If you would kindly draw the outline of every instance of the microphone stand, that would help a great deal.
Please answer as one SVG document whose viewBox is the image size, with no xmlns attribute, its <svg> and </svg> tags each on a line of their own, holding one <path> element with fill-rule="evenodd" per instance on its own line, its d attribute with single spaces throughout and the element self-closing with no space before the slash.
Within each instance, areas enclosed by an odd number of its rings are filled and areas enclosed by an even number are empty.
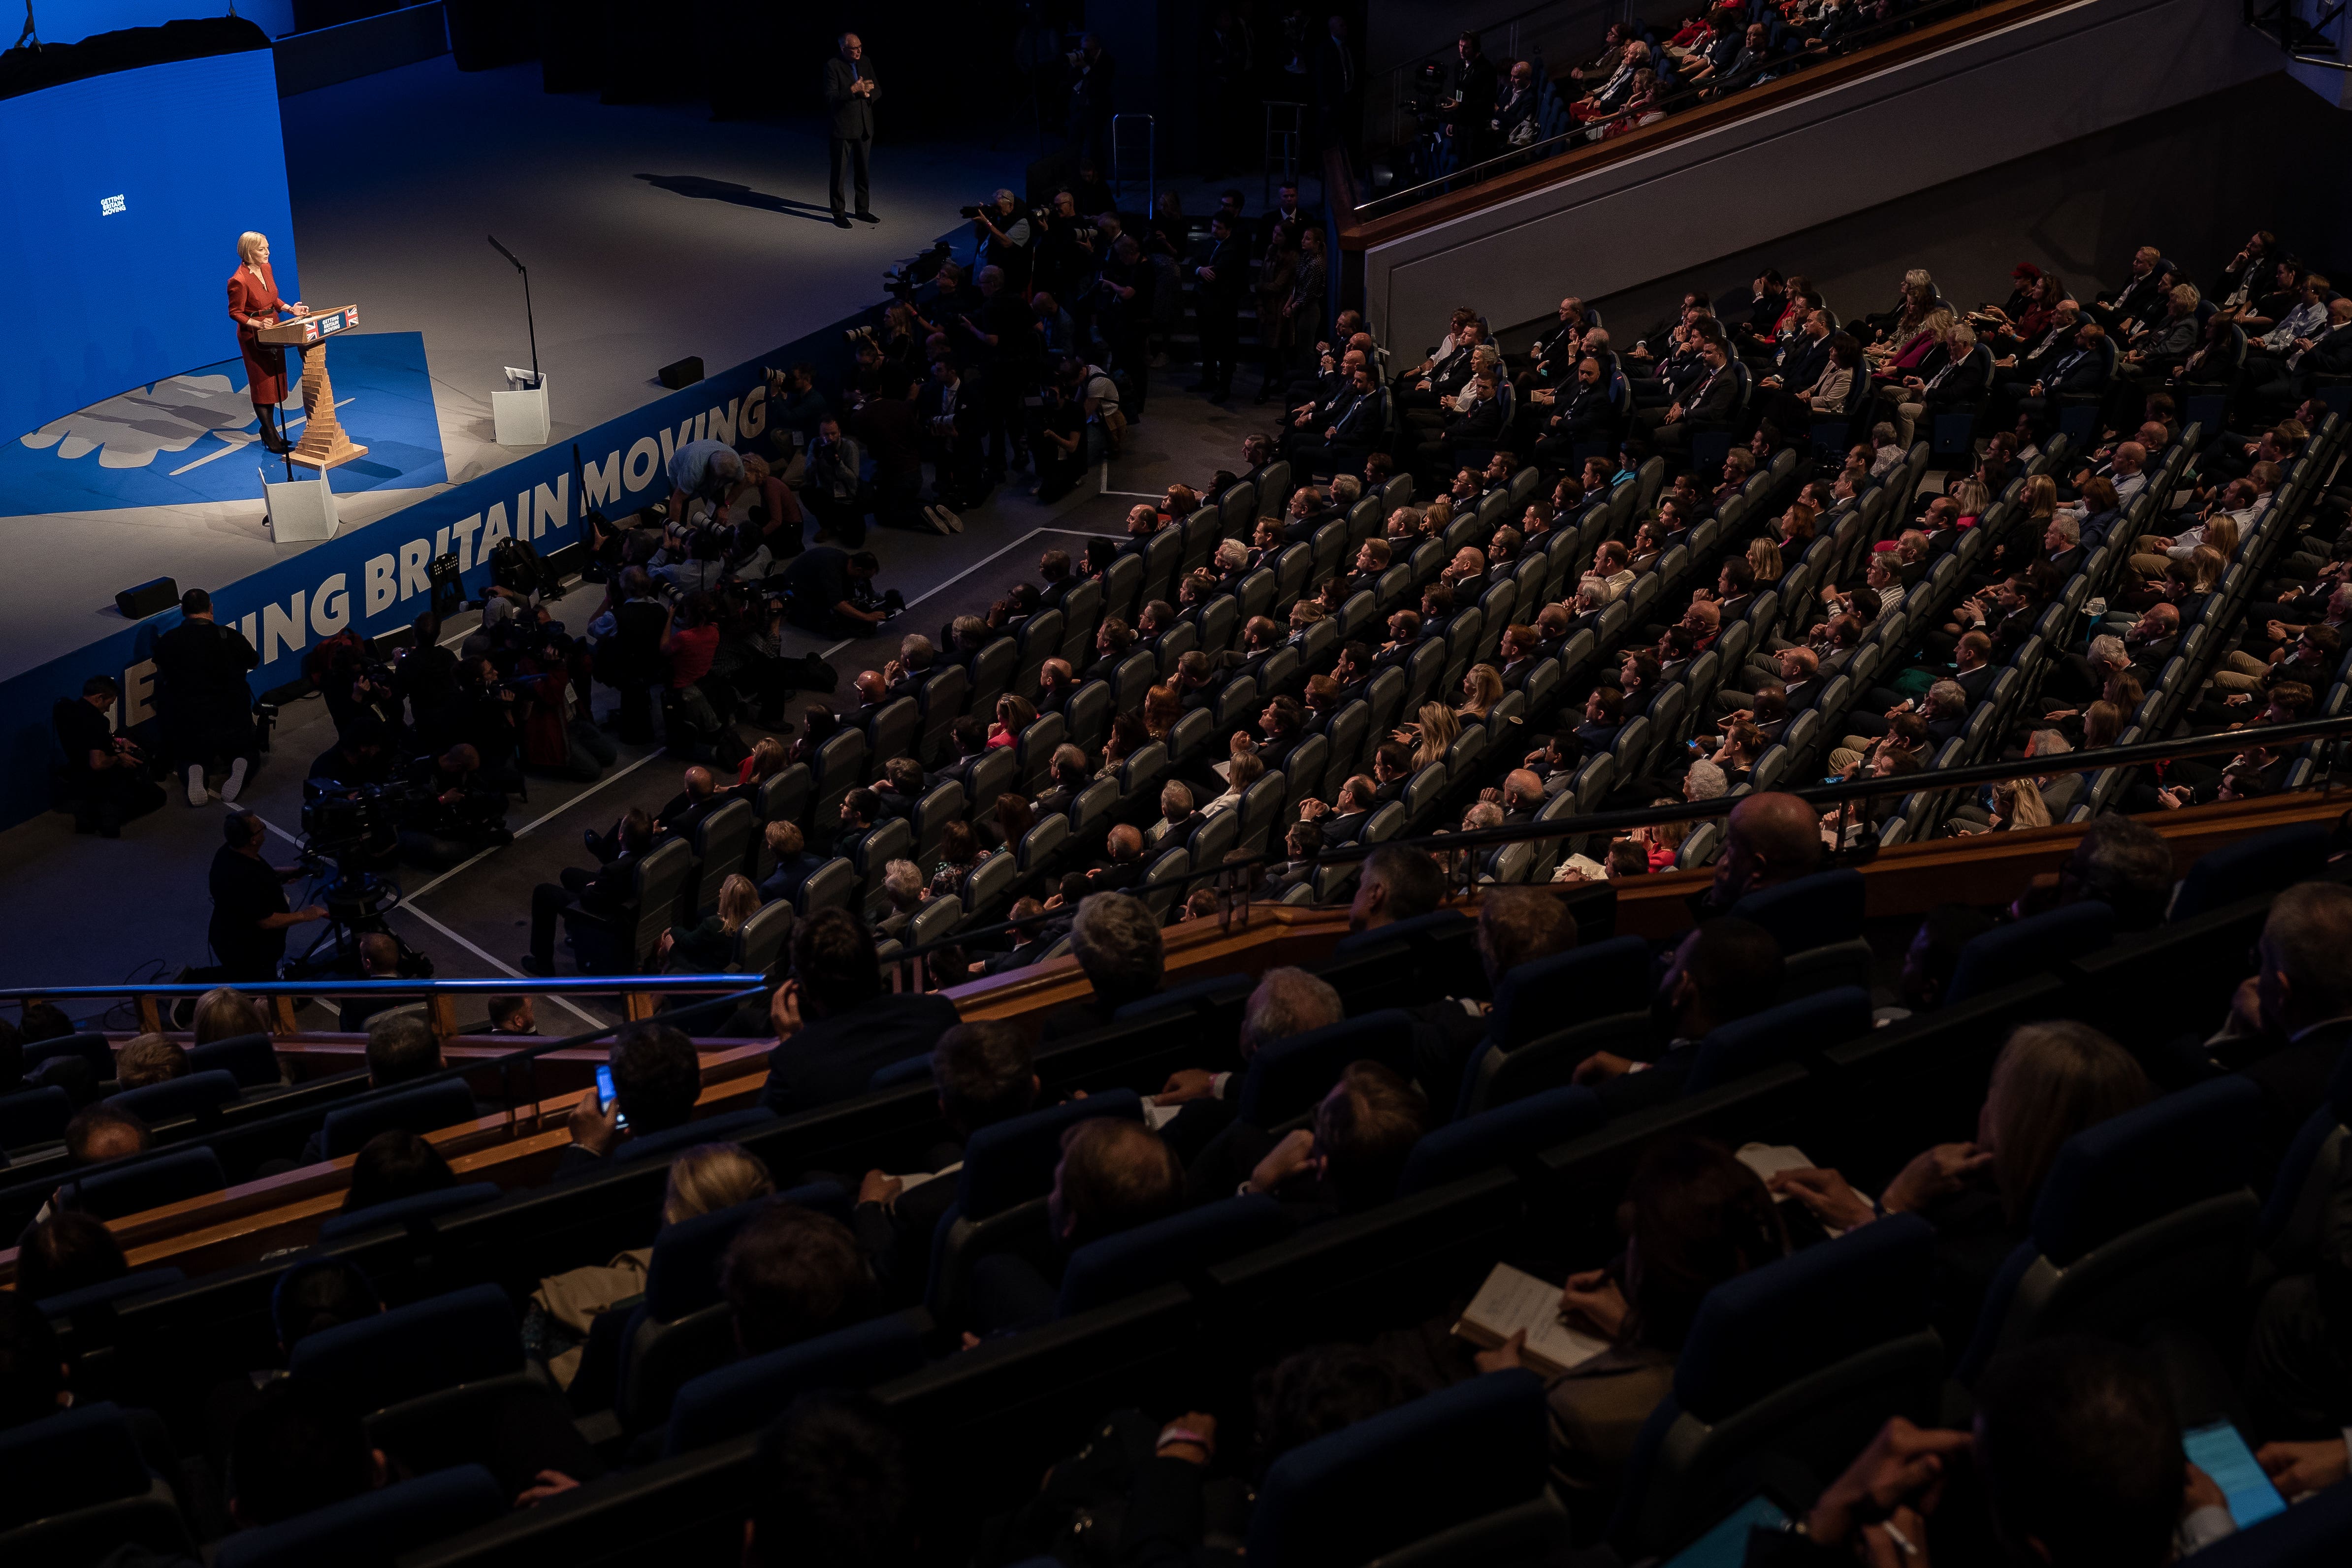
<svg viewBox="0 0 2352 1568">
<path fill-rule="evenodd" d="M 506 247 L 493 236 L 485 235 L 489 244 L 516 268 L 522 277 L 526 301 L 527 328 L 530 337 L 532 363 L 533 387 L 538 386 L 540 380 L 540 371 L 536 354 L 535 322 L 532 312 L 527 267 Z"/>
</svg>

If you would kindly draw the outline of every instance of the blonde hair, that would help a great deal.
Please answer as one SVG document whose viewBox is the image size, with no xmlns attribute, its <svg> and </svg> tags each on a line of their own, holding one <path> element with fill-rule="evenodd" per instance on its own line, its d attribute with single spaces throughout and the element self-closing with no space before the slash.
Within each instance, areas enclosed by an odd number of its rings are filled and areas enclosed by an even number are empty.
<svg viewBox="0 0 2352 1568">
<path fill-rule="evenodd" d="M 1958 517 L 1981 517 L 1990 504 L 1990 493 L 1983 484 L 1973 477 L 1961 479 L 1948 493 Z"/>
<path fill-rule="evenodd" d="M 662 1214 L 663 1224 L 669 1225 L 773 1194 L 773 1179 L 764 1164 L 736 1143 L 712 1143 L 694 1146 L 679 1154 L 671 1164 Z"/>
<path fill-rule="evenodd" d="M 2203 547 L 2212 549 L 2226 560 L 2236 549 L 2240 541 L 2240 529 L 2236 520 L 2226 515 L 2216 515 L 2205 526 L 2202 540 Z"/>
<path fill-rule="evenodd" d="M 725 931 L 730 934 L 740 931 L 743 925 L 761 907 L 761 896 L 755 884 L 746 876 L 737 873 L 728 876 L 721 886 L 717 903 L 717 912 Z"/>
<path fill-rule="evenodd" d="M 1997 793 L 2008 796 L 2010 804 L 2009 821 L 2011 829 L 2026 829 L 2045 827 L 2052 823 L 2047 805 L 2035 781 L 2030 778 L 2020 778 L 1996 786 Z"/>
<path fill-rule="evenodd" d="M 1768 538 L 1760 537 L 1752 540 L 1747 551 L 1747 559 L 1752 570 L 1755 587 L 1760 589 L 1769 583 L 1777 583 L 1784 570 L 1781 549 L 1779 542 Z"/>
<path fill-rule="evenodd" d="M 195 1006 L 192 1025 L 193 1043 L 199 1045 L 245 1035 L 269 1032 L 267 1018 L 259 1005 L 231 987 L 218 987 L 204 994 Z"/>
<path fill-rule="evenodd" d="M 1491 708 L 1504 695 L 1504 685 L 1499 672 L 1491 665 L 1484 663 L 1473 665 L 1467 675 L 1468 688 L 1463 706 L 1457 712 L 1462 716 L 1484 718 Z"/>
<path fill-rule="evenodd" d="M 2022 495 L 2030 517 L 2048 519 L 2054 512 L 2058 502 L 2055 478 L 2046 474 L 2033 476 L 2027 480 Z"/>
<path fill-rule="evenodd" d="M 236 250 L 241 263 L 253 266 L 254 253 L 268 243 L 267 236 L 257 231 L 247 231 L 240 235 L 236 242 Z"/>
<path fill-rule="evenodd" d="M 1454 711 L 1442 702 L 1432 702 L 1423 706 L 1418 712 L 1417 720 L 1422 735 L 1422 743 L 1414 757 L 1413 766 L 1417 768 L 1445 761 L 1451 746 L 1460 734 L 1460 724 Z"/>
<path fill-rule="evenodd" d="M 184 1050 L 158 1032 L 138 1036 L 120 1048 L 116 1061 L 116 1079 L 121 1089 L 128 1090 L 167 1081 L 185 1075 L 189 1070 Z"/>
</svg>

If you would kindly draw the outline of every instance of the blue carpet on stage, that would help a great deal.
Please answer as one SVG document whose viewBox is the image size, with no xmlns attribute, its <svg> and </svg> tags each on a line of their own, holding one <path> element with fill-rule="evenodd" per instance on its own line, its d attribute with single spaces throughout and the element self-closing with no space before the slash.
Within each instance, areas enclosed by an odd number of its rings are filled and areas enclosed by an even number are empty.
<svg viewBox="0 0 2352 1568">
<path fill-rule="evenodd" d="M 232 360 L 131 391 L 0 445 L 0 507 L 16 516 L 261 498 L 257 465 L 266 466 L 272 481 L 284 477 L 284 464 L 262 450 L 241 361 Z M 421 333 L 399 332 L 336 337 L 330 346 L 329 370 L 339 417 L 351 440 L 370 449 L 365 455 L 328 471 L 337 494 L 439 485 L 447 480 Z M 285 411 L 290 440 L 301 437 L 299 372 L 289 361 L 295 400 Z"/>
</svg>

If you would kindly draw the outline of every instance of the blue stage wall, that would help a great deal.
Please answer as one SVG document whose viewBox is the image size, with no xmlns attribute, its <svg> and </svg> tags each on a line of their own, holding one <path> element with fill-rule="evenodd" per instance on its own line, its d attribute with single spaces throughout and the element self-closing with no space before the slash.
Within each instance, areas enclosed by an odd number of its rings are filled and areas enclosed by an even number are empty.
<svg viewBox="0 0 2352 1568">
<path fill-rule="evenodd" d="M 542 554 L 577 538 L 580 517 L 592 507 L 615 517 L 667 497 L 666 462 L 679 444 L 710 435 L 745 444 L 765 434 L 768 412 L 761 369 L 802 361 L 845 371 L 844 321 L 590 430 L 572 443 L 560 443 L 228 585 L 183 583 L 212 592 L 217 620 L 240 624 L 263 658 L 251 682 L 257 694 L 297 679 L 304 650 L 351 624 L 371 638 L 409 622 L 429 603 L 426 566 L 436 556 L 456 552 L 464 565 L 468 598 L 478 597 L 487 581 L 486 549 L 502 537 L 527 536 Z M 124 694 L 117 727 L 134 728 L 152 718 L 152 641 L 181 620 L 173 609 L 0 684 L 0 826 L 14 825 L 50 808 L 53 769 L 63 763 L 48 716 L 58 699 L 78 695 L 86 678 L 100 672 L 117 676 Z M 571 463 L 575 444 L 583 465 L 576 479 Z"/>
</svg>

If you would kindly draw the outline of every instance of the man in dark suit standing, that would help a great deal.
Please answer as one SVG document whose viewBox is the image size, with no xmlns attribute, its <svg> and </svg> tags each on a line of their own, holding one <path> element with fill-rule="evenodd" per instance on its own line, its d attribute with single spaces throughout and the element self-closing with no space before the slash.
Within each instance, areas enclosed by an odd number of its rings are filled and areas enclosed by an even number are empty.
<svg viewBox="0 0 2352 1568">
<path fill-rule="evenodd" d="M 855 216 L 861 222 L 878 223 L 878 217 L 870 211 L 869 163 L 874 125 L 873 104 L 879 92 L 872 66 L 863 58 L 862 42 L 856 34 L 844 33 L 838 40 L 838 56 L 825 63 L 822 95 L 831 115 L 830 132 L 831 172 L 830 200 L 835 226 L 846 229 L 851 224 L 845 210 L 844 186 L 854 175 L 856 204 Z"/>
<path fill-rule="evenodd" d="M 1246 252 L 1228 215 L 1220 212 L 1212 222 L 1213 247 L 1205 263 L 1194 269 L 1203 374 L 1199 388 L 1212 402 L 1228 399 L 1238 351 L 1239 307 L 1248 277 Z"/>
</svg>

